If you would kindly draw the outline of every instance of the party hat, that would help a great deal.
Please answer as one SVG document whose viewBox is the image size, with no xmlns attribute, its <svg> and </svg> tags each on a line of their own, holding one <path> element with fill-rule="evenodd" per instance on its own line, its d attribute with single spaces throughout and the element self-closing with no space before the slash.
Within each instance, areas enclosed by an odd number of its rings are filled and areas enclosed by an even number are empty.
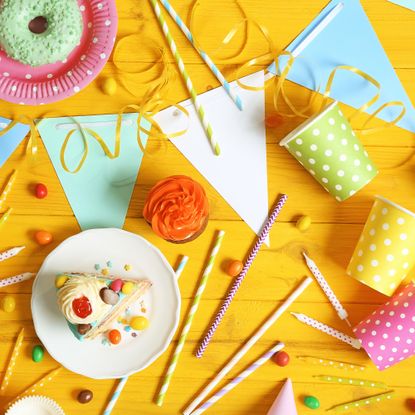
<svg viewBox="0 0 415 415">
<path fill-rule="evenodd" d="M 288 378 L 279 393 L 273 404 L 266 415 L 298 415 L 296 407 L 293 389 L 291 379 Z"/>
<path fill-rule="evenodd" d="M 78 123 L 99 135 L 112 152 L 115 147 L 117 114 L 109 115 L 51 118 L 40 120 L 37 127 L 71 207 L 82 230 L 94 228 L 123 227 L 125 219 L 143 155 L 137 140 L 137 124 L 138 114 L 123 114 L 120 136 L 120 152 L 117 158 L 111 158 L 106 155 L 97 140 L 87 134 L 86 138 L 88 147 L 85 162 L 81 169 L 76 172 L 71 172 L 64 168 L 61 157 L 61 152 L 70 131 L 75 130 L 66 149 L 64 159 L 67 165 L 68 169 L 75 170 L 85 151 L 85 146 L 80 133 L 76 131 Z M 141 123 L 144 128 L 149 129 L 149 123 L 145 120 Z M 147 138 L 142 143 L 145 147 Z"/>
</svg>

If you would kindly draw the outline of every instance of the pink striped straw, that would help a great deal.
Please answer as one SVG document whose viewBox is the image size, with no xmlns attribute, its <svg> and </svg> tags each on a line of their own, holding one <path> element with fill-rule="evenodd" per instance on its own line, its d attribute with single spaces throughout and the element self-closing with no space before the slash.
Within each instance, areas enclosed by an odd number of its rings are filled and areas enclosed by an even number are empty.
<svg viewBox="0 0 415 415">
<path fill-rule="evenodd" d="M 221 322 L 226 312 L 249 270 L 262 245 L 265 241 L 282 208 L 285 204 L 288 197 L 286 194 L 282 194 L 279 198 L 264 226 L 256 242 L 247 259 L 241 272 L 233 283 L 226 297 L 207 332 L 199 345 L 199 347 L 196 352 L 196 357 L 202 357 L 214 334 L 217 328 Z"/>
</svg>

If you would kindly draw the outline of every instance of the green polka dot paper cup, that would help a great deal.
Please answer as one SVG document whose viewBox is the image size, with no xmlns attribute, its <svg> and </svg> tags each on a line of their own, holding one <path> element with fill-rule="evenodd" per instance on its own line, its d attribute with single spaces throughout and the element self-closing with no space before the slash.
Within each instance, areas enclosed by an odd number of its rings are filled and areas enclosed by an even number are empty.
<svg viewBox="0 0 415 415">
<path fill-rule="evenodd" d="M 322 112 L 306 121 L 281 141 L 280 145 L 285 147 L 314 178 L 338 201 L 343 201 L 350 197 L 365 186 L 377 175 L 378 171 L 362 144 L 351 127 L 349 122 L 340 109 L 337 102 L 333 102 Z"/>
<path fill-rule="evenodd" d="M 377 196 L 360 238 L 347 269 L 347 273 L 359 281 L 390 297 L 406 277 L 411 268 L 415 265 L 415 213 L 408 210 L 380 196 Z"/>
</svg>

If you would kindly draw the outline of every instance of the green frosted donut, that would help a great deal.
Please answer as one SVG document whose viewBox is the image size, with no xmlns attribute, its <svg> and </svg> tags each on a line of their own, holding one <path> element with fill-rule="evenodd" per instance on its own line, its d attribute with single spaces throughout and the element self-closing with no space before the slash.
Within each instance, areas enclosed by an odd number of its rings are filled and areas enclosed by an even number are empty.
<svg viewBox="0 0 415 415">
<path fill-rule="evenodd" d="M 54 63 L 65 59 L 80 42 L 83 28 L 82 18 L 77 0 L 0 0 L 0 44 L 9 57 L 28 65 L 35 66 Z M 32 33 L 33 28 L 31 22 L 35 20 L 47 22 L 43 33 Z"/>
</svg>

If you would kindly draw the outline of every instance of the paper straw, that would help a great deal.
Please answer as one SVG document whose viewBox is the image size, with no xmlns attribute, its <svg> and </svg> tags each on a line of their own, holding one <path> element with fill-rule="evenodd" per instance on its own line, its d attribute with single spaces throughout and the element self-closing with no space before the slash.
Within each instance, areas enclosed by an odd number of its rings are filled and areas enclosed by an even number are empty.
<svg viewBox="0 0 415 415">
<path fill-rule="evenodd" d="M 330 11 L 300 43 L 293 49 L 291 53 L 292 53 L 293 57 L 296 57 L 320 34 L 331 22 L 340 12 L 343 9 L 344 5 L 341 1 Z"/>
<path fill-rule="evenodd" d="M 286 202 L 288 197 L 287 195 L 283 194 L 280 197 L 271 214 L 267 220 L 254 246 L 245 262 L 244 266 L 241 272 L 234 281 L 227 294 L 227 295 L 213 321 L 199 345 L 196 355 L 198 358 L 202 357 L 216 330 L 223 318 L 233 299 L 242 283 L 247 273 L 259 251 L 260 248 L 265 241 L 282 208 Z"/>
<path fill-rule="evenodd" d="M 179 358 L 184 346 L 186 339 L 191 327 L 194 316 L 198 308 L 202 294 L 205 288 L 216 257 L 221 245 L 225 232 L 220 230 L 218 233 L 206 267 L 203 274 L 196 294 L 194 298 L 184 326 L 173 354 L 157 398 L 156 402 L 158 406 L 162 406 L 171 380 L 177 365 Z"/>
<path fill-rule="evenodd" d="M 391 399 L 394 394 L 394 391 L 390 391 L 385 393 L 376 395 L 370 396 L 366 398 L 353 401 L 343 404 L 334 406 L 326 411 L 331 412 L 344 412 L 359 407 L 363 407 L 371 404 L 375 404 L 379 402 L 384 400 Z"/>
<path fill-rule="evenodd" d="M 184 415 L 190 415 L 195 409 L 215 387 L 232 369 L 265 333 L 278 319 L 303 292 L 309 285 L 312 281 L 311 277 L 306 277 L 296 288 L 283 303 L 259 328 L 243 345 L 213 379 L 183 412 Z"/>
<path fill-rule="evenodd" d="M 24 337 L 24 328 L 22 328 L 17 338 L 13 349 L 12 354 L 8 363 L 7 368 L 0 387 L 0 395 L 4 395 L 6 389 L 9 383 L 11 377 L 13 373 L 14 367 L 21 348 Z"/>
<path fill-rule="evenodd" d="M 50 372 L 34 383 L 25 390 L 6 405 L 9 406 L 24 396 L 28 394 L 33 394 L 35 393 L 47 383 L 51 381 L 62 369 L 62 367 L 58 367 Z"/>
<path fill-rule="evenodd" d="M 361 379 L 349 378 L 327 375 L 320 375 L 316 376 L 312 376 L 316 379 L 321 381 L 330 383 L 334 383 L 346 386 L 355 386 L 371 388 L 388 389 L 388 387 L 385 383 L 376 381 Z"/>
<path fill-rule="evenodd" d="M 123 390 L 129 378 L 127 375 L 126 377 L 120 378 L 119 382 L 116 389 L 110 399 L 103 413 L 103 415 L 110 415 Z M 175 272 L 177 279 L 179 278 L 185 267 L 189 259 L 189 257 L 185 256 L 183 256 L 180 261 L 178 266 L 177 267 Z"/>
<path fill-rule="evenodd" d="M 13 186 L 17 176 L 17 170 L 14 170 L 7 182 L 5 186 L 3 191 L 0 196 L 0 209 L 1 209 L 11 190 Z"/>
<path fill-rule="evenodd" d="M 285 346 L 283 343 L 279 342 L 253 363 L 236 377 L 234 378 L 221 389 L 217 392 L 198 408 L 192 412 L 192 415 L 199 415 L 203 413 L 215 403 L 233 389 L 240 383 L 250 375 L 257 369 L 267 362 L 275 353 L 279 351 Z"/>
<path fill-rule="evenodd" d="M 0 221 L 0 226 L 4 224 L 8 219 L 10 215 L 11 214 L 13 209 L 11 208 L 10 208 L 1 216 Z"/>
<path fill-rule="evenodd" d="M 345 320 L 349 326 L 351 326 L 348 320 L 348 314 L 329 285 L 327 281 L 318 268 L 314 261 L 303 251 L 303 255 L 306 261 L 308 267 L 316 279 L 318 283 L 326 295 L 332 305 L 336 311 L 338 315 L 341 320 Z"/>
<path fill-rule="evenodd" d="M 0 288 L 11 285 L 19 283 L 30 279 L 34 277 L 37 274 L 26 272 L 28 273 L 25 273 L 10 277 L 3 279 L 0 280 Z"/>
<path fill-rule="evenodd" d="M 173 37 L 172 37 L 167 24 L 164 18 L 160 8 L 156 0 L 150 0 L 151 4 L 158 19 L 161 28 L 169 45 L 171 51 L 177 64 L 180 73 L 185 83 L 194 105 L 202 125 L 213 149 L 216 155 L 220 155 L 220 148 L 218 143 L 214 137 L 212 128 L 206 117 L 204 109 L 200 103 L 195 89 L 189 76 L 182 59 L 179 53 Z"/>
<path fill-rule="evenodd" d="M 297 313 L 290 313 L 300 321 L 316 329 L 348 344 L 357 349 L 361 349 L 361 344 L 359 340 L 351 337 L 323 323 L 303 314 Z"/>
<path fill-rule="evenodd" d="M 326 367 L 331 367 L 337 369 L 342 369 L 354 371 L 364 371 L 366 368 L 366 366 L 361 365 L 348 362 L 333 360 L 325 359 L 317 357 L 311 356 L 297 356 L 298 359 L 310 364 L 319 365 Z"/>
<path fill-rule="evenodd" d="M 1 262 L 17 255 L 24 249 L 25 249 L 25 246 L 20 246 L 22 247 L 15 247 L 1 253 L 0 254 L 0 262 Z"/>
<path fill-rule="evenodd" d="M 232 89 L 230 85 L 226 79 L 217 67 L 209 56 L 204 51 L 199 48 L 194 39 L 192 34 L 189 29 L 180 17 L 176 12 L 168 0 L 160 0 L 160 2 L 165 8 L 178 26 L 185 35 L 192 45 L 196 50 L 218 80 L 231 98 L 235 103 L 240 110 L 244 108 L 240 98 Z"/>
</svg>

